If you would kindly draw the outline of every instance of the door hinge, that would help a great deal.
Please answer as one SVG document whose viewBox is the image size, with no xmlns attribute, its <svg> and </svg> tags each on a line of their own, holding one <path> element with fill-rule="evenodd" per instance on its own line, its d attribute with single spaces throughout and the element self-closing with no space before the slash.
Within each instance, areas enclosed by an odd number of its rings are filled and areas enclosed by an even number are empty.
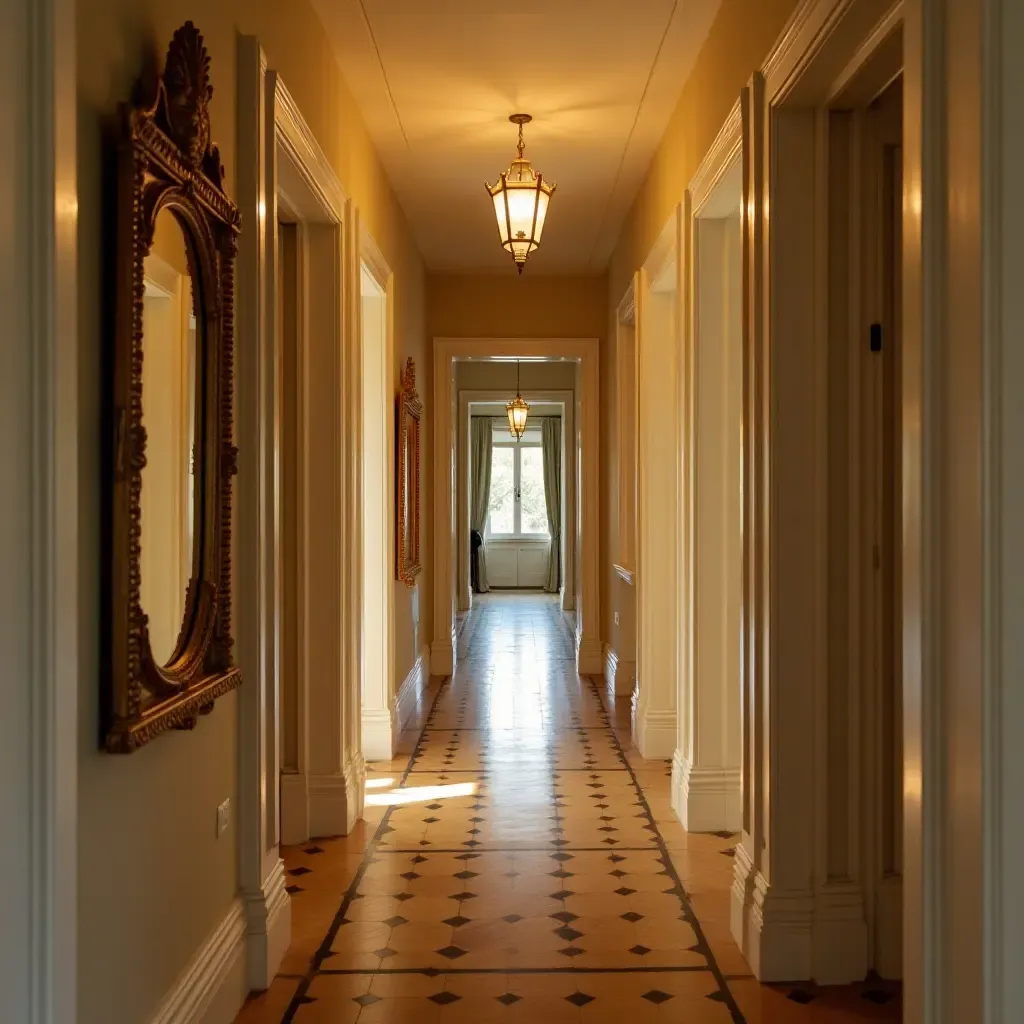
<svg viewBox="0 0 1024 1024">
<path fill-rule="evenodd" d="M 869 337 L 870 351 L 875 352 L 882 352 L 882 326 L 879 322 L 870 324 Z"/>
</svg>

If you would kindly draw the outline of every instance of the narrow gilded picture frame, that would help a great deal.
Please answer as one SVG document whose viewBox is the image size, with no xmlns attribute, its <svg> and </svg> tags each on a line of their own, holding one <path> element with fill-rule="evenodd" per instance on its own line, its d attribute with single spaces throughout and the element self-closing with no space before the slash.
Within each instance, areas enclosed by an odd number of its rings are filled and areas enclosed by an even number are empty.
<svg viewBox="0 0 1024 1024">
<path fill-rule="evenodd" d="M 396 405 L 397 413 L 396 443 L 397 448 L 396 471 L 397 476 L 396 497 L 396 574 L 398 579 L 411 587 L 421 571 L 420 548 L 420 501 L 421 487 L 420 464 L 420 438 L 422 405 L 416 389 L 415 362 L 409 357 L 406 364 Z"/>
</svg>

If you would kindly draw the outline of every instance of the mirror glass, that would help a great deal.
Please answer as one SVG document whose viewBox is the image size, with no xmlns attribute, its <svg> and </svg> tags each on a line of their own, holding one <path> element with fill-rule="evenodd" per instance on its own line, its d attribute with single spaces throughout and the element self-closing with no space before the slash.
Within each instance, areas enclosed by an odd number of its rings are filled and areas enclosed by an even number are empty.
<svg viewBox="0 0 1024 1024">
<path fill-rule="evenodd" d="M 195 505 L 196 342 L 197 320 L 184 225 L 166 207 L 158 213 L 153 245 L 144 263 L 142 410 L 142 423 L 146 431 L 146 464 L 142 471 L 140 561 L 142 610 L 148 617 L 149 638 L 154 660 L 161 667 L 172 660 L 184 618 L 186 589 L 193 572 Z"/>
<path fill-rule="evenodd" d="M 404 469 L 404 499 L 403 532 L 404 556 L 407 563 L 411 560 L 413 554 L 412 547 L 412 537 L 413 519 L 415 504 L 415 484 L 413 459 L 415 459 L 415 439 L 414 435 L 415 425 L 411 418 L 407 416 L 406 423 Z"/>
</svg>

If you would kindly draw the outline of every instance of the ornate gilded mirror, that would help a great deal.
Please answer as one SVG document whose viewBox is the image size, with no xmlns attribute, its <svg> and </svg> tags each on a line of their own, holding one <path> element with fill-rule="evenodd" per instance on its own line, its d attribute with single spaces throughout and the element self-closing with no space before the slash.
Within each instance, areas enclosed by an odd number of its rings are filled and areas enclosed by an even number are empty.
<svg viewBox="0 0 1024 1024">
<path fill-rule="evenodd" d="M 398 424 L 396 433 L 397 445 L 397 578 L 412 587 L 421 569 L 420 558 L 420 422 L 422 406 L 416 390 L 414 361 L 408 358 L 397 403 Z"/>
<path fill-rule="evenodd" d="M 189 21 L 172 38 L 162 76 L 139 84 L 134 102 L 122 106 L 118 160 L 118 246 L 111 420 L 110 497 L 106 536 L 110 554 L 108 666 L 104 722 L 106 748 L 113 752 L 130 752 L 168 729 L 191 729 L 217 698 L 242 681 L 232 659 L 231 606 L 231 479 L 236 470 L 236 450 L 232 442 L 234 264 L 240 217 L 225 192 L 218 150 L 210 141 L 210 61 L 198 29 Z"/>
</svg>

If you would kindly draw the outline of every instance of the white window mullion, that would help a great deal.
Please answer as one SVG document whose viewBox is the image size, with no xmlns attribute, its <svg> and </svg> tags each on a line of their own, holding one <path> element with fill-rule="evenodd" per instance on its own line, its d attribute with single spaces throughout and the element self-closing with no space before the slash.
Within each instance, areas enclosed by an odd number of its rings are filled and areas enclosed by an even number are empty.
<svg viewBox="0 0 1024 1024">
<path fill-rule="evenodd" d="M 521 447 L 517 445 L 515 449 L 514 464 L 514 533 L 517 538 L 522 537 L 521 522 L 521 503 L 520 499 L 521 485 Z"/>
</svg>

